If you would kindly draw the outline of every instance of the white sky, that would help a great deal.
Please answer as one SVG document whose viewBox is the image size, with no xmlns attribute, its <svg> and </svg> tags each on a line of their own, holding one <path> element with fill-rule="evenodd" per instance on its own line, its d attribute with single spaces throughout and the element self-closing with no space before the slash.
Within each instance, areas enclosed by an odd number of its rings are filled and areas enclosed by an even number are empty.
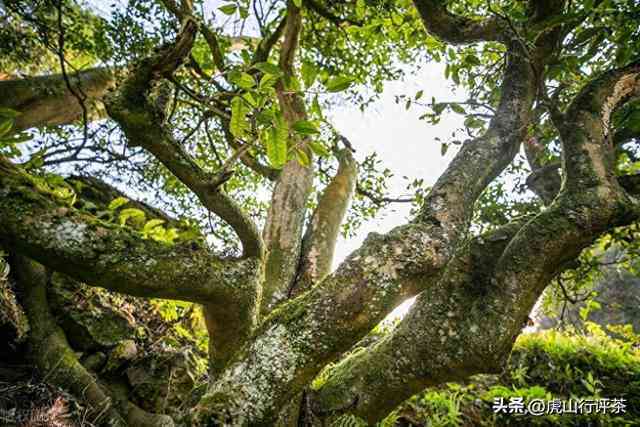
<svg viewBox="0 0 640 427">
<path fill-rule="evenodd" d="M 437 139 L 448 140 L 455 129 L 462 127 L 463 116 L 455 114 L 443 114 L 441 122 L 434 126 L 418 119 L 424 109 L 413 107 L 407 111 L 403 102 L 395 104 L 395 95 L 414 95 L 419 89 L 424 91 L 423 99 L 429 99 L 433 96 L 439 101 L 464 100 L 464 93 L 459 90 L 455 94 L 451 88 L 451 83 L 444 78 L 444 66 L 439 64 L 430 64 L 414 75 L 407 76 L 404 81 L 388 82 L 380 99 L 363 113 L 356 107 L 347 106 L 335 109 L 329 114 L 333 125 L 352 142 L 356 151 L 356 157 L 360 160 L 375 150 L 385 166 L 396 175 L 390 180 L 389 195 L 394 196 L 405 194 L 407 181 L 401 177 L 406 176 L 410 179 L 423 178 L 426 186 L 431 186 L 444 170 L 456 151 L 452 146 L 445 156 L 440 154 L 441 146 Z M 347 239 L 341 238 L 336 246 L 336 257 L 334 261 L 336 265 L 355 249 L 359 247 L 368 234 L 373 231 L 383 233 L 398 225 L 406 223 L 410 207 L 408 203 L 396 203 L 386 209 L 375 219 L 367 222 L 359 229 L 356 237 Z"/>
</svg>

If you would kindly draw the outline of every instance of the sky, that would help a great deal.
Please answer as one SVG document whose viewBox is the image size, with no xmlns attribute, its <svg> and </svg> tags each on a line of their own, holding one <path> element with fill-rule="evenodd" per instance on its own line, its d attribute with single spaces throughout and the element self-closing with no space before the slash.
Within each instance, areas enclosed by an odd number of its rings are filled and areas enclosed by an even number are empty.
<svg viewBox="0 0 640 427">
<path fill-rule="evenodd" d="M 416 74 L 407 76 L 404 80 L 387 83 L 380 99 L 364 112 L 353 106 L 346 106 L 334 109 L 329 115 L 335 128 L 349 139 L 356 150 L 355 156 L 359 161 L 375 150 L 385 166 L 395 174 L 389 183 L 389 196 L 405 195 L 407 181 L 402 176 L 406 176 L 410 179 L 423 178 L 426 186 L 431 186 L 443 172 L 455 153 L 453 147 L 442 157 L 440 143 L 436 138 L 446 141 L 456 129 L 462 127 L 463 116 L 455 114 L 443 114 L 441 122 L 436 125 L 431 125 L 418 119 L 424 110 L 412 107 L 409 111 L 405 110 L 404 103 L 395 104 L 395 95 L 414 94 L 419 90 L 424 90 L 424 99 L 429 99 L 433 96 L 439 101 L 462 100 L 465 94 L 459 90 L 454 93 L 450 84 L 444 77 L 444 66 L 440 64 L 429 64 Z M 359 246 L 370 232 L 384 233 L 396 226 L 407 222 L 410 207 L 409 203 L 395 203 L 380 213 L 376 219 L 367 222 L 359 229 L 356 238 L 340 239 L 337 245 L 334 263 L 338 263 Z"/>
</svg>

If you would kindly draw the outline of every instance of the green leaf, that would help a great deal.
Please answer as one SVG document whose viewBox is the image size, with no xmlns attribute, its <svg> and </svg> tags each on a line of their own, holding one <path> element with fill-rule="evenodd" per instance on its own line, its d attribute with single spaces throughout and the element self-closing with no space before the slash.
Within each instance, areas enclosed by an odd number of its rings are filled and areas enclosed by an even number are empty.
<svg viewBox="0 0 640 427">
<path fill-rule="evenodd" d="M 298 133 L 302 135 L 310 135 L 317 134 L 320 132 L 317 126 L 314 122 L 306 120 L 299 120 L 293 124 L 293 130 Z"/>
<path fill-rule="evenodd" d="M 10 108 L 4 107 L 0 107 L 0 117 L 10 118 L 14 118 L 21 114 L 20 112 Z"/>
<path fill-rule="evenodd" d="M 318 98 L 317 94 L 312 102 L 312 103 L 310 111 L 312 113 L 318 117 L 322 119 L 323 117 L 322 111 Z"/>
<path fill-rule="evenodd" d="M 310 161 L 309 157 L 305 151 L 301 149 L 297 149 L 296 148 L 295 153 L 297 159 L 300 164 L 306 167 L 310 166 Z"/>
<path fill-rule="evenodd" d="M 276 76 L 281 76 L 283 73 L 281 69 L 278 66 L 268 62 L 262 62 L 255 64 L 253 67 L 264 73 Z"/>
<path fill-rule="evenodd" d="M 252 107 L 257 108 L 259 104 L 255 97 L 253 96 L 251 92 L 248 92 L 244 94 L 243 93 L 242 97 L 246 102 L 252 106 Z"/>
<path fill-rule="evenodd" d="M 230 130 L 233 136 L 237 138 L 242 138 L 245 134 L 248 128 L 248 122 L 246 118 L 248 112 L 246 107 L 241 97 L 236 96 L 232 99 L 231 104 L 231 111 Z"/>
<path fill-rule="evenodd" d="M 259 85 L 259 89 L 263 90 L 264 89 L 273 87 L 278 80 L 280 78 L 272 74 L 264 74 L 261 79 Z"/>
<path fill-rule="evenodd" d="M 363 19 L 365 15 L 366 9 L 366 7 L 365 0 L 356 0 L 356 5 L 355 12 L 358 19 Z"/>
<path fill-rule="evenodd" d="M 23 132 L 21 133 L 16 135 L 12 135 L 6 138 L 1 138 L 0 136 L 0 143 L 11 144 L 16 144 L 32 140 L 33 136 L 27 133 Z"/>
<path fill-rule="evenodd" d="M 483 120 L 472 117 L 467 117 L 464 122 L 464 126 L 471 128 L 477 128 L 475 129 L 481 128 L 485 125 Z"/>
<path fill-rule="evenodd" d="M 275 117 L 272 111 L 268 110 L 263 110 L 256 114 L 256 119 L 260 124 L 267 125 L 271 125 Z"/>
<path fill-rule="evenodd" d="M 11 118 L 7 118 L 1 121 L 0 122 L 0 137 L 2 137 L 8 134 L 12 128 L 13 126 L 14 120 Z"/>
<path fill-rule="evenodd" d="M 350 87 L 354 81 L 353 78 L 344 76 L 338 76 L 331 79 L 326 83 L 326 87 L 329 92 L 338 92 L 343 91 Z"/>
<path fill-rule="evenodd" d="M 117 197 L 117 198 L 111 201 L 108 206 L 108 210 L 113 211 L 121 207 L 129 202 L 129 199 L 128 199 L 124 197 Z"/>
<path fill-rule="evenodd" d="M 431 107 L 436 115 L 440 115 L 444 110 L 445 109 L 447 104 L 443 103 L 435 103 L 437 104 L 432 104 L 432 106 Z"/>
<path fill-rule="evenodd" d="M 148 221 L 144 225 L 143 229 L 143 233 L 148 233 L 155 228 L 162 225 L 165 221 L 161 219 L 152 219 Z"/>
<path fill-rule="evenodd" d="M 313 152 L 319 156 L 323 157 L 327 157 L 329 156 L 329 152 L 325 146 L 321 143 L 314 141 L 308 141 L 307 143 L 310 148 Z"/>
<path fill-rule="evenodd" d="M 311 87 L 314 83 L 318 74 L 318 70 L 314 63 L 307 62 L 303 62 L 301 68 L 301 74 L 305 87 L 307 88 Z"/>
<path fill-rule="evenodd" d="M 266 147 L 267 157 L 270 163 L 273 167 L 280 168 L 285 164 L 287 159 L 288 133 L 288 127 L 281 113 L 275 116 L 275 119 L 272 128 L 264 133 L 264 140 Z"/>
<path fill-rule="evenodd" d="M 450 104 L 450 106 L 453 111 L 460 114 L 465 114 L 465 112 L 464 108 L 460 105 L 456 103 L 454 103 Z"/>
<path fill-rule="evenodd" d="M 236 12 L 237 8 L 237 5 L 233 4 L 226 4 L 228 5 L 224 5 L 218 8 L 221 12 L 227 15 L 232 15 Z"/>
<path fill-rule="evenodd" d="M 142 226 L 145 221 L 145 212 L 139 209 L 135 208 L 128 208 L 122 210 L 119 215 L 119 225 L 124 226 L 128 220 L 135 226 Z"/>
<path fill-rule="evenodd" d="M 419 90 L 415 95 L 414 100 L 416 101 L 418 100 L 423 96 L 424 92 L 423 90 Z"/>
<path fill-rule="evenodd" d="M 74 206 L 76 199 L 76 195 L 74 190 L 70 188 L 65 186 L 55 187 L 52 192 L 54 196 L 62 201 L 69 206 Z"/>
<path fill-rule="evenodd" d="M 481 65 L 481 62 L 478 57 L 472 54 L 470 54 L 465 57 L 465 63 L 469 65 L 474 66 Z"/>
<path fill-rule="evenodd" d="M 302 6 L 302 0 L 293 0 L 294 5 L 299 8 L 303 7 Z"/>
<path fill-rule="evenodd" d="M 230 75 L 230 79 L 231 79 L 233 83 L 244 89 L 249 89 L 253 88 L 256 84 L 255 78 L 249 74 L 245 72 Z"/>
<path fill-rule="evenodd" d="M 444 143 L 442 143 L 441 146 L 441 156 L 445 156 L 448 150 L 449 146 L 448 144 Z"/>
</svg>

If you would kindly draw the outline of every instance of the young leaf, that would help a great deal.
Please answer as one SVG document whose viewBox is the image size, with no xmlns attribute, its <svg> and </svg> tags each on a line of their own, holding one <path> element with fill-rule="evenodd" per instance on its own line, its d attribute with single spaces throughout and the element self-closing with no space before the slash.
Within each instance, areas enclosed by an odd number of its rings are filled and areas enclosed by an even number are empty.
<svg viewBox="0 0 640 427">
<path fill-rule="evenodd" d="M 128 199 L 124 197 L 117 197 L 117 198 L 111 201 L 108 206 L 108 210 L 113 211 L 126 204 L 130 201 Z"/>
<path fill-rule="evenodd" d="M 148 221 L 144 225 L 143 229 L 143 233 L 148 233 L 153 229 L 163 224 L 165 221 L 161 219 L 152 219 Z"/>
<path fill-rule="evenodd" d="M 241 97 L 236 96 L 232 99 L 231 104 L 231 111 L 230 130 L 233 136 L 237 138 L 242 138 L 248 128 L 248 124 L 246 119 L 247 113 L 247 109 Z"/>
<path fill-rule="evenodd" d="M 283 73 L 281 69 L 278 66 L 268 62 L 262 62 L 255 64 L 253 67 L 261 71 L 265 74 L 268 74 L 276 76 L 281 76 Z"/>
<path fill-rule="evenodd" d="M 338 92 L 343 91 L 350 87 L 354 80 L 350 77 L 342 76 L 338 76 L 331 79 L 326 83 L 326 87 L 329 92 Z"/>
<path fill-rule="evenodd" d="M 233 4 L 227 4 L 218 8 L 221 12 L 227 15 L 232 15 L 236 12 L 237 8 L 237 5 Z"/>
<path fill-rule="evenodd" d="M 293 0 L 294 5 L 298 8 L 301 8 L 302 6 L 302 0 Z"/>
<path fill-rule="evenodd" d="M 144 222 L 145 218 L 145 214 L 142 210 L 134 208 L 128 208 L 122 210 L 119 215 L 119 225 L 124 226 L 130 219 L 134 226 L 141 226 Z"/>
<path fill-rule="evenodd" d="M 293 130 L 302 135 L 310 135 L 317 134 L 320 132 L 316 124 L 310 121 L 306 120 L 299 120 L 293 124 Z"/>
<path fill-rule="evenodd" d="M 310 160 L 307 154 L 304 150 L 300 149 L 295 149 L 295 154 L 297 159 L 300 164 L 306 167 L 310 166 Z"/>
</svg>

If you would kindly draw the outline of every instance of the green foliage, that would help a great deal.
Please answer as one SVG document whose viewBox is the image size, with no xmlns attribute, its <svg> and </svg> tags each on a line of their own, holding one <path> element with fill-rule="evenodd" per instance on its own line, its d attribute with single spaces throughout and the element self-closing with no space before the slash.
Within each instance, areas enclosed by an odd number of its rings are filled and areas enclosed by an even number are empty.
<svg viewBox="0 0 640 427">
<path fill-rule="evenodd" d="M 14 110 L 7 108 L 0 108 L 0 154 L 1 154 L 9 158 L 14 158 L 21 155 L 21 151 L 15 145 L 31 140 L 32 136 L 24 132 L 16 133 L 11 131 L 13 130 L 15 119 L 20 113 Z"/>
<path fill-rule="evenodd" d="M 566 426 L 599 425 L 635 425 L 640 414 L 640 347 L 628 341 L 611 338 L 596 326 L 592 326 L 588 335 L 553 331 L 531 334 L 524 334 L 519 337 L 504 373 L 499 376 L 481 375 L 464 384 L 451 383 L 435 389 L 430 389 L 413 397 L 398 408 L 392 416 L 399 422 L 393 425 L 431 426 L 561 425 Z M 626 414 L 547 414 L 539 416 L 494 413 L 492 406 L 495 398 L 502 398 L 506 401 L 513 397 L 522 398 L 525 403 L 534 399 L 551 400 L 617 398 L 626 398 Z"/>
</svg>

